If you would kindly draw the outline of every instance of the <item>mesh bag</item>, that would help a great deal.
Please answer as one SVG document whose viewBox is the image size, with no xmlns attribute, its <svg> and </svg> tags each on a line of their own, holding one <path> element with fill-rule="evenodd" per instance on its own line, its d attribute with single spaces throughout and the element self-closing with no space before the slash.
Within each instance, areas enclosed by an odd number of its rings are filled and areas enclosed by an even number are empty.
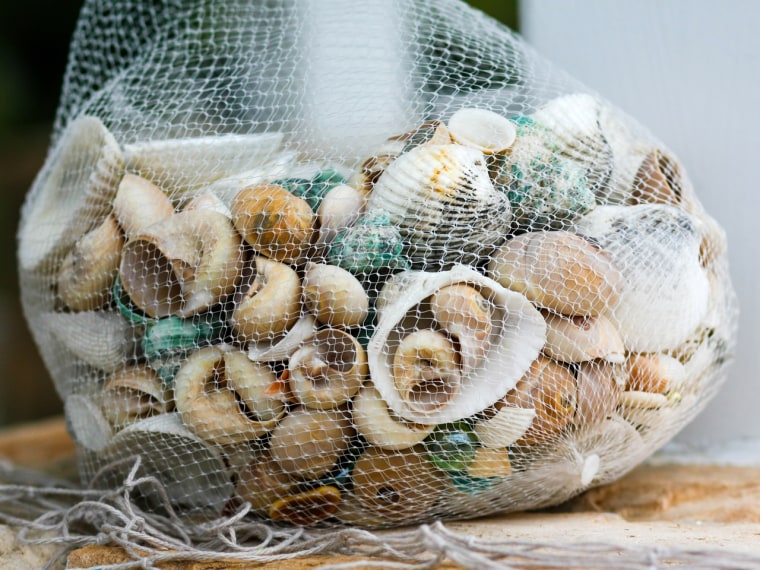
<svg viewBox="0 0 760 570">
<path fill-rule="evenodd" d="M 736 307 L 728 273 L 724 231 L 703 209 L 677 157 L 643 127 L 533 52 L 518 36 L 458 1 L 163 1 L 86 1 L 75 34 L 49 156 L 26 200 L 19 233 L 19 260 L 23 302 L 31 330 L 62 399 L 84 482 L 116 487 L 140 455 L 142 472 L 158 477 L 176 511 L 203 519 L 248 502 L 253 516 L 292 525 L 343 524 L 377 527 L 548 506 L 618 477 L 652 453 L 701 410 L 722 382 L 735 342 Z M 139 500 L 158 509 L 162 497 L 145 491 Z"/>
</svg>

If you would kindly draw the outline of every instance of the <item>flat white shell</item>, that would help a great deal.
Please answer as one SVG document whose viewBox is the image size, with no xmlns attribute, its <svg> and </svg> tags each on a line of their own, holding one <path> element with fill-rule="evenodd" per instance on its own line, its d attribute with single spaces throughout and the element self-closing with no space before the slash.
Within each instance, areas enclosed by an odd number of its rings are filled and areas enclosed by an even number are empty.
<svg viewBox="0 0 760 570">
<path fill-rule="evenodd" d="M 491 448 L 503 448 L 511 445 L 523 436 L 530 427 L 536 415 L 536 408 L 524 408 L 513 406 L 505 406 L 496 412 L 492 418 L 478 423 L 474 430 L 483 446 Z"/>
<path fill-rule="evenodd" d="M 290 330 L 283 336 L 278 337 L 273 340 L 267 340 L 257 343 L 251 342 L 248 347 L 248 356 L 252 361 L 261 362 L 267 362 L 284 360 L 290 357 L 302 344 L 305 340 L 311 336 L 316 330 L 317 325 L 315 317 L 311 315 L 305 315 L 296 322 Z"/>
<path fill-rule="evenodd" d="M 67 426 L 75 442 L 87 450 L 98 452 L 104 449 L 113 437 L 113 431 L 101 410 L 100 403 L 93 398 L 82 394 L 72 394 L 65 399 L 64 410 Z"/>
<path fill-rule="evenodd" d="M 457 143 L 477 149 L 486 154 L 497 153 L 507 150 L 514 142 L 516 137 L 516 129 L 512 122 L 505 117 L 487 109 L 477 108 L 462 108 L 455 112 L 449 120 L 447 125 L 452 139 Z"/>
<path fill-rule="evenodd" d="M 611 261 L 621 272 L 623 285 L 618 303 L 609 309 L 608 316 L 617 329 L 627 349 L 632 352 L 656 352 L 675 348 L 686 340 L 703 320 L 707 312 L 709 289 L 707 276 L 700 264 L 699 255 L 700 237 L 696 220 L 676 207 L 657 204 L 646 204 L 634 206 L 601 206 L 577 221 L 576 232 L 594 238 L 609 253 Z"/>
<path fill-rule="evenodd" d="M 125 428 L 114 437 L 102 454 L 102 458 L 107 462 L 121 461 L 115 475 L 125 476 L 135 463 L 128 460 L 139 455 L 142 461 L 140 473 L 157 477 L 163 484 L 174 505 L 182 510 L 220 513 L 234 490 L 221 454 L 218 450 L 208 445 L 189 431 L 183 424 L 178 413 L 158 415 L 135 423 Z M 148 498 L 157 502 L 159 497 L 150 494 Z"/>
<path fill-rule="evenodd" d="M 36 181 L 24 207 L 19 236 L 19 260 L 22 270 L 35 270 L 46 260 L 56 255 L 62 256 L 80 237 L 98 225 L 107 214 L 121 178 L 124 172 L 124 162 L 119 145 L 100 120 L 94 117 L 85 115 L 72 122 L 63 134 Z"/>
<path fill-rule="evenodd" d="M 411 272 L 403 294 L 387 300 L 379 313 L 377 326 L 368 346 L 368 358 L 371 378 L 381 396 L 398 416 L 409 421 L 426 425 L 450 422 L 473 415 L 491 405 L 516 385 L 538 355 L 546 340 L 546 327 L 544 319 L 535 307 L 522 295 L 509 290 L 467 266 L 455 265 L 451 270 L 439 272 Z M 392 366 L 395 350 L 403 336 L 415 330 L 418 305 L 442 287 L 458 283 L 466 283 L 475 287 L 494 305 L 494 324 L 490 341 L 491 347 L 486 355 L 484 365 L 463 376 L 459 392 L 444 406 L 425 413 L 411 409 L 401 397 L 396 387 L 392 372 Z"/>
</svg>

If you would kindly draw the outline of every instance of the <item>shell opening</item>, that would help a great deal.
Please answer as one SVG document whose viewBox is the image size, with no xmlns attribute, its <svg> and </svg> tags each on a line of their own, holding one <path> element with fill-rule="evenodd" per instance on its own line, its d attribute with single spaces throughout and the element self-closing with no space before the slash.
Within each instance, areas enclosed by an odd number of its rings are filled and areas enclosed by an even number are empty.
<svg viewBox="0 0 760 570">
<path fill-rule="evenodd" d="M 431 411 L 447 404 L 457 392 L 458 386 L 458 376 L 450 374 L 441 374 L 434 364 L 428 361 L 421 361 L 420 380 L 412 385 L 407 392 L 406 399 L 411 406 L 421 411 Z"/>
<path fill-rule="evenodd" d="M 375 497 L 379 503 L 388 504 L 398 504 L 401 500 L 401 495 L 392 485 L 386 485 L 378 488 Z"/>
<path fill-rule="evenodd" d="M 316 358 L 321 361 L 331 369 L 340 373 L 344 373 L 350 371 L 357 361 L 357 350 L 350 337 L 329 330 L 327 331 L 322 331 L 316 335 Z"/>
<path fill-rule="evenodd" d="M 136 240 L 127 244 L 124 249 L 121 276 L 122 283 L 135 303 L 148 313 L 157 316 L 168 316 L 180 310 L 184 302 L 181 279 L 186 279 L 190 277 L 183 272 L 180 277 L 172 263 L 155 244 L 144 240 Z M 130 268 L 126 272 L 123 268 Z"/>
</svg>

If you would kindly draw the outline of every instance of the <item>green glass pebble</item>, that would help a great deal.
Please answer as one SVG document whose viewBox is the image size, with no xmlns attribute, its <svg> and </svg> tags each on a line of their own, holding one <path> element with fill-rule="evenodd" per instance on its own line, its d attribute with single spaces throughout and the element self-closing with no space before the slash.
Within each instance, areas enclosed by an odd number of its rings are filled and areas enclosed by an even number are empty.
<svg viewBox="0 0 760 570">
<path fill-rule="evenodd" d="M 456 422 L 448 424 L 439 425 L 423 442 L 430 460 L 440 469 L 447 472 L 461 473 L 465 471 L 474 459 L 477 449 L 480 445 L 478 438 L 468 422 Z"/>
<path fill-rule="evenodd" d="M 330 246 L 328 254 L 328 262 L 343 268 L 354 274 L 365 274 L 384 269 L 408 269 L 410 265 L 404 254 L 404 247 L 400 232 L 390 221 L 386 213 L 375 213 L 365 216 L 352 226 L 338 233 Z"/>
<path fill-rule="evenodd" d="M 308 203 L 312 210 L 316 212 L 324 196 L 333 188 L 338 185 L 346 183 L 346 179 L 338 172 L 330 167 L 319 171 L 312 179 L 298 178 L 288 178 L 276 180 L 272 182 L 285 188 L 294 195 L 302 198 Z"/>
<path fill-rule="evenodd" d="M 476 477 L 472 477 L 466 474 L 456 473 L 458 474 L 450 474 L 450 478 L 455 488 L 462 492 L 473 495 L 481 493 L 489 489 L 495 484 L 496 484 L 504 479 L 500 477 L 488 477 L 482 478 Z"/>
<path fill-rule="evenodd" d="M 201 344 L 220 337 L 225 323 L 217 319 L 206 320 L 202 319 L 184 320 L 173 316 L 153 321 L 146 325 L 146 329 L 141 342 L 143 351 L 148 361 L 152 362 L 158 360 L 170 359 L 178 354 L 185 354 L 196 349 Z"/>
</svg>

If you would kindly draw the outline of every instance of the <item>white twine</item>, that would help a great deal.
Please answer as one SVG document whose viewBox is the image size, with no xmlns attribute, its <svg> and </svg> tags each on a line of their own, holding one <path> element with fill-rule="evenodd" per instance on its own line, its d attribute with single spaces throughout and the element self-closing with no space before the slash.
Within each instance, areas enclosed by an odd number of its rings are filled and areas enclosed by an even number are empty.
<svg viewBox="0 0 760 570">
<path fill-rule="evenodd" d="M 512 570 L 530 568 L 610 568 L 637 570 L 682 566 L 697 569 L 724 569 L 751 570 L 760 567 L 760 554 L 705 547 L 698 548 L 625 546 L 614 542 L 545 543 L 522 540 L 484 540 L 450 531 L 440 522 L 378 533 L 358 528 L 285 528 L 267 524 L 249 517 L 250 505 L 243 503 L 234 513 L 202 522 L 180 519 L 171 504 L 163 486 L 156 477 L 139 475 L 141 461 L 137 458 L 122 485 L 116 489 L 96 489 L 97 476 L 91 488 L 78 488 L 71 483 L 0 461 L 0 501 L 0 521 L 20 528 L 19 537 L 22 542 L 35 545 L 58 544 L 62 548 L 45 568 L 52 568 L 73 549 L 91 545 L 118 545 L 133 559 L 128 562 L 98 566 L 103 570 L 150 569 L 167 562 L 185 561 L 206 562 L 214 561 L 263 563 L 320 554 L 356 556 L 357 560 L 319 566 L 324 570 L 345 570 L 371 567 L 416 570 L 432 568 L 446 560 L 467 569 L 490 570 Z M 146 488 L 160 496 L 165 513 L 143 511 L 136 503 L 135 495 Z M 22 479 L 33 484 L 19 484 Z"/>
</svg>

